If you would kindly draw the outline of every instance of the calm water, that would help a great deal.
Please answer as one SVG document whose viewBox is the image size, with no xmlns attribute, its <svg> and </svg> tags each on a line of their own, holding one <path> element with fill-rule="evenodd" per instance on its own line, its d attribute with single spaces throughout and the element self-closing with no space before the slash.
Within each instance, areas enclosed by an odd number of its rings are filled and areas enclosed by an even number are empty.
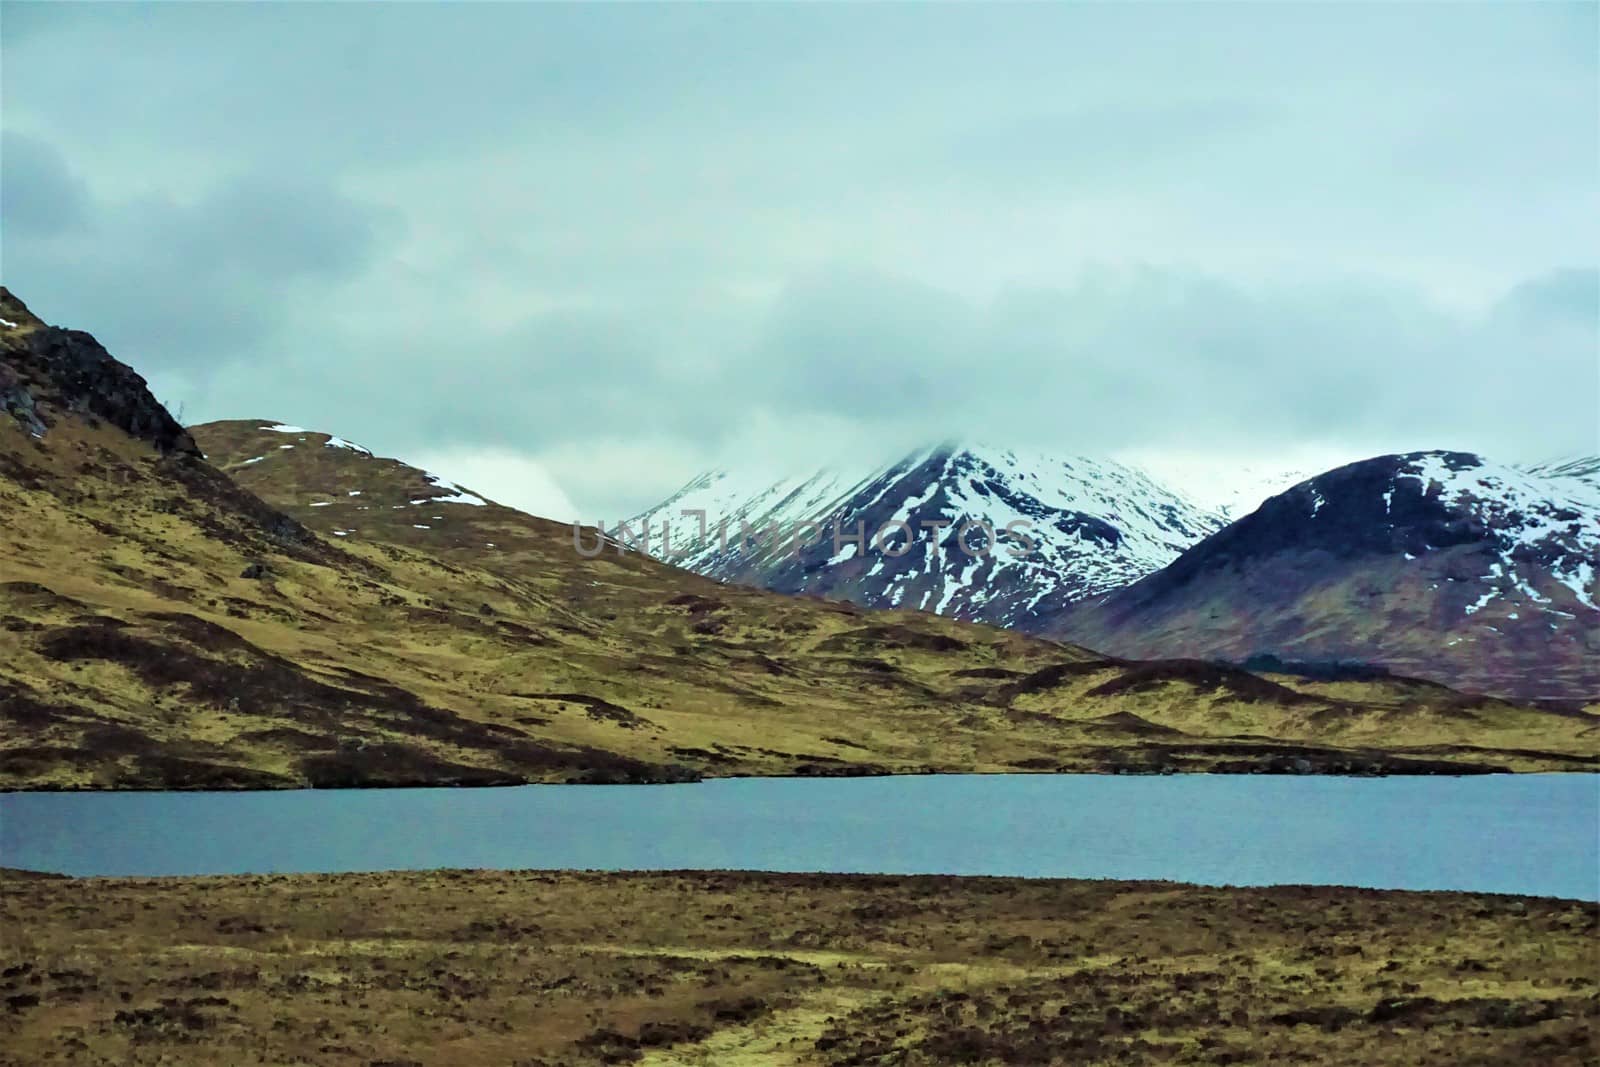
<svg viewBox="0 0 1600 1067">
<path fill-rule="evenodd" d="M 1352 778 L 1196 775 L 1161 777 L 1079 776 L 951 776 L 837 780 L 747 779 L 689 785 L 229 793 L 0 794 L 0 864 L 84 875 L 168 875 L 439 868 L 733 869 L 1174 879 L 1213 884 L 1315 883 L 1415 889 L 1464 889 L 1600 899 L 1600 775 Z"/>
</svg>

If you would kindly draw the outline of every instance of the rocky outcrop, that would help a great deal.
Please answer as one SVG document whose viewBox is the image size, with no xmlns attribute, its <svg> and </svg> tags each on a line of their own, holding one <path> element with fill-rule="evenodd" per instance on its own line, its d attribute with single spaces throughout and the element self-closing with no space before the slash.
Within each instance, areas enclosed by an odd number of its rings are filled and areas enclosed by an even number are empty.
<svg viewBox="0 0 1600 1067">
<path fill-rule="evenodd" d="M 37 317 L 9 290 L 0 286 L 0 411 L 34 438 L 45 439 L 66 418 L 111 426 L 153 447 L 162 457 L 155 470 L 160 478 L 183 489 L 183 498 L 207 501 L 206 527 L 212 537 L 259 549 L 283 550 L 302 558 L 321 558 L 325 549 L 304 525 L 263 502 L 208 464 L 192 436 L 151 393 L 143 376 L 110 355 L 89 333 L 49 326 Z M 0 454 L 4 471 L 12 478 L 39 484 L 39 474 L 16 456 Z"/>
<path fill-rule="evenodd" d="M 150 392 L 145 380 L 128 366 L 116 360 L 87 332 L 46 326 L 8 290 L 0 287 L 0 408 L 33 436 L 43 436 L 55 420 L 68 413 L 97 417 L 152 445 L 163 454 L 201 454 L 191 436 Z"/>
</svg>

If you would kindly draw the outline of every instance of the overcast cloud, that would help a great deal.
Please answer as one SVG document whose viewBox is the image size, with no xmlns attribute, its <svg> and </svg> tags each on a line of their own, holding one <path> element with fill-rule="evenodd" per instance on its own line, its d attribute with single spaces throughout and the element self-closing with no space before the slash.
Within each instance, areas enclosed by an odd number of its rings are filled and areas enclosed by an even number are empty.
<svg viewBox="0 0 1600 1067">
<path fill-rule="evenodd" d="M 810 467 L 843 449 L 879 456 L 934 439 L 963 437 L 1070 451 L 1239 461 L 1452 446 L 1516 462 L 1600 449 L 1600 28 L 1596 4 L 1434 5 L 65 5 L 1 3 L 0 277 L 47 320 L 91 330 L 191 420 L 256 416 L 324 429 L 432 467 L 507 502 L 597 519 L 641 511 L 708 464 Z"/>
</svg>

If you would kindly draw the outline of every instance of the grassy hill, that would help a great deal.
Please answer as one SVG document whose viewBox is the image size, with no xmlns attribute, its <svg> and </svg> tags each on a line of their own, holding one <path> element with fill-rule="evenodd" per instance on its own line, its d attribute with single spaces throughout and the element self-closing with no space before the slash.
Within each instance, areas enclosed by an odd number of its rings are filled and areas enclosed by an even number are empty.
<svg viewBox="0 0 1600 1067">
<path fill-rule="evenodd" d="M 181 429 L 89 335 L 45 326 L 0 290 L 0 369 L 0 699 L 0 788 L 194 788 L 684 780 L 711 775 L 837 774 L 1031 770 L 1216 770 L 1341 771 L 1595 768 L 1600 743 L 1593 714 L 1560 714 L 1380 680 L 1327 688 L 1186 661 L 1137 664 L 1073 646 L 917 613 L 883 612 L 717 584 L 633 553 L 578 554 L 569 528 L 492 504 L 445 503 L 463 493 L 317 433 L 271 429 L 269 421 Z"/>
</svg>

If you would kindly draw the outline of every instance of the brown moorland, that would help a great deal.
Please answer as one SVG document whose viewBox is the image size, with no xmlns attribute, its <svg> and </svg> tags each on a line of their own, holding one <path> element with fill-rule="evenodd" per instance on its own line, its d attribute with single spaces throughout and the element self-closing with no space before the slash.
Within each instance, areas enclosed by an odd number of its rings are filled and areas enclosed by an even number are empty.
<svg viewBox="0 0 1600 1067">
<path fill-rule="evenodd" d="M 558 1065 L 1162 1064 L 1581 1065 L 1600 1057 L 1600 905 L 1542 898 L 1299 887 L 1220 889 L 1157 883 L 717 873 L 444 872 L 139 880 L 73 880 L 0 873 L 0 1065 L 269 1064 L 554 1067 Z"/>
</svg>

